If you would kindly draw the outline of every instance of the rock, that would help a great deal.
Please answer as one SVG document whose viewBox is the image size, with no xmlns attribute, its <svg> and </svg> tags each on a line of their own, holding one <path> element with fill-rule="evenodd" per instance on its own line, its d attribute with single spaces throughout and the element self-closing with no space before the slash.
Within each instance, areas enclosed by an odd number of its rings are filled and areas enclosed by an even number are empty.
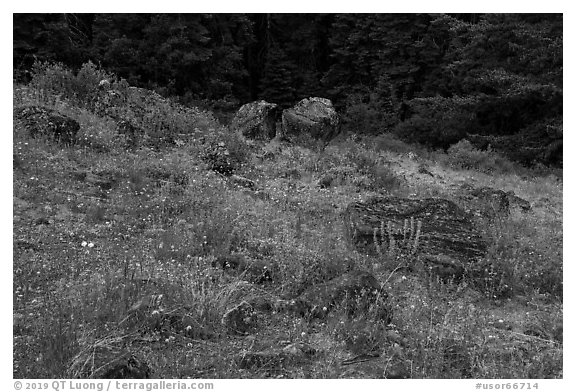
<svg viewBox="0 0 576 392">
<path fill-rule="evenodd" d="M 308 344 L 298 342 L 300 343 L 292 343 L 281 349 L 270 349 L 252 352 L 250 351 L 245 351 L 239 354 L 236 358 L 236 362 L 240 368 L 245 369 L 265 368 L 269 369 L 282 367 L 290 364 L 301 363 L 311 358 L 316 354 L 316 350 Z"/>
<path fill-rule="evenodd" d="M 241 303 L 226 312 L 223 316 L 221 321 L 222 325 L 226 327 L 229 332 L 233 333 L 246 335 L 249 331 L 253 329 L 256 324 L 256 315 L 252 306 L 248 302 L 242 301 Z"/>
<path fill-rule="evenodd" d="M 48 108 L 37 106 L 26 106 L 15 109 L 14 118 L 22 123 L 32 137 L 36 137 L 40 135 L 46 136 L 60 143 L 67 145 L 71 145 L 75 143 L 80 126 L 77 121 L 67 116 Z"/>
<path fill-rule="evenodd" d="M 506 192 L 508 199 L 509 205 L 512 206 L 519 207 L 522 212 L 526 212 L 531 210 L 531 204 L 526 200 L 515 195 L 514 191 L 508 191 L 510 192 Z"/>
<path fill-rule="evenodd" d="M 485 217 L 492 218 L 499 216 L 506 216 L 509 214 L 512 207 L 517 207 L 523 212 L 527 212 L 532 208 L 529 202 L 515 195 L 514 191 L 509 191 L 507 192 L 489 187 L 483 187 L 475 188 L 467 184 L 463 184 L 460 190 L 464 192 L 464 199 L 474 201 L 476 205 L 471 209 L 478 214 Z"/>
<path fill-rule="evenodd" d="M 255 182 L 247 178 L 235 174 L 231 174 L 233 175 L 230 175 L 229 180 L 234 184 L 240 187 L 248 189 L 254 191 L 256 190 L 256 186 Z"/>
<path fill-rule="evenodd" d="M 302 135 L 312 137 L 313 139 L 320 140 L 327 144 L 340 133 L 341 129 L 340 124 L 340 119 L 329 99 L 312 97 L 302 100 L 292 108 L 284 110 L 282 114 L 282 130 L 280 133 L 280 138 L 289 140 Z"/>
<path fill-rule="evenodd" d="M 364 202 L 351 203 L 343 213 L 343 218 L 347 237 L 350 242 L 359 249 L 373 254 L 377 249 L 374 243 L 375 231 L 377 241 L 384 242 L 389 245 L 389 237 L 394 238 L 398 247 L 405 241 L 406 231 L 414 237 L 412 226 L 417 226 L 417 221 L 421 222 L 420 236 L 416 245 L 416 253 L 432 255 L 445 255 L 464 264 L 470 263 L 480 259 L 485 255 L 487 248 L 481 234 L 474 226 L 468 214 L 454 203 L 448 200 L 435 198 L 419 199 L 412 199 L 393 197 L 376 197 Z"/>
<path fill-rule="evenodd" d="M 318 181 L 318 186 L 322 189 L 326 189 L 331 187 L 334 181 L 335 180 L 333 176 L 329 174 L 325 174 L 327 175 L 323 175 Z"/>
<path fill-rule="evenodd" d="M 324 318 L 335 306 L 342 305 L 348 315 L 367 313 L 371 305 L 379 305 L 378 317 L 389 322 L 391 317 L 391 312 L 386 303 L 387 296 L 383 291 L 378 281 L 371 273 L 362 271 L 352 271 L 326 282 L 314 285 L 293 300 L 279 300 L 276 305 L 278 311 L 290 311 L 303 317 L 316 318 Z"/>
<path fill-rule="evenodd" d="M 272 140 L 276 135 L 276 120 L 278 109 L 277 105 L 262 100 L 244 104 L 238 111 L 232 121 L 230 126 L 231 130 L 240 132 L 246 138 L 262 140 Z"/>
<path fill-rule="evenodd" d="M 265 295 L 261 295 L 259 296 L 255 296 L 251 298 L 247 298 L 246 301 L 255 309 L 259 311 L 266 312 L 274 310 L 275 299 Z"/>
<path fill-rule="evenodd" d="M 462 263 L 447 256 L 443 255 L 424 255 L 422 259 L 425 267 L 430 273 L 439 277 L 443 282 L 447 282 L 451 281 L 455 283 L 460 283 L 465 273 L 465 269 L 462 264 Z"/>
<path fill-rule="evenodd" d="M 99 378 L 108 379 L 149 379 L 151 374 L 151 369 L 148 364 L 140 360 L 132 354 L 129 358 L 117 362 L 102 374 Z"/>
<path fill-rule="evenodd" d="M 488 187 L 483 187 L 479 188 L 476 188 L 471 191 L 472 196 L 481 201 L 482 204 L 481 209 L 481 214 L 489 217 L 506 216 L 510 213 L 510 208 L 508 195 L 506 192 Z"/>
</svg>

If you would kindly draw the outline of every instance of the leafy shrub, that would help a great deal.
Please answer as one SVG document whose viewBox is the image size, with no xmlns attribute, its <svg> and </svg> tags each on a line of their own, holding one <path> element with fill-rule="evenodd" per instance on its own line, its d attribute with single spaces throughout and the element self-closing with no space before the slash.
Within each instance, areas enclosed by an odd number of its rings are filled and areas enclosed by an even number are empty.
<svg viewBox="0 0 576 392">
<path fill-rule="evenodd" d="M 208 165 L 210 169 L 224 175 L 229 175 L 238 170 L 249 161 L 251 152 L 249 147 L 243 138 L 235 133 L 222 131 L 212 131 L 203 138 L 203 145 L 202 158 Z"/>
<path fill-rule="evenodd" d="M 150 148 L 163 145 L 184 144 L 192 135 L 209 132 L 221 126 L 211 113 L 194 108 L 186 107 L 163 97 L 153 91 L 132 87 L 123 79 L 119 80 L 116 76 L 101 69 L 90 62 L 84 64 L 76 74 L 60 63 L 37 62 L 34 66 L 32 80 L 29 86 L 35 99 L 44 104 L 55 105 L 62 101 L 93 113 L 98 116 L 110 118 L 116 121 L 128 121 L 143 132 L 146 143 Z M 18 93 L 18 99 L 24 99 L 23 93 Z"/>
<path fill-rule="evenodd" d="M 468 140 L 464 139 L 448 148 L 446 162 L 451 166 L 458 169 L 475 170 L 486 173 L 501 173 L 512 172 L 514 169 L 514 165 L 506 159 L 493 151 L 489 147 L 485 152 L 474 147 Z"/>
<path fill-rule="evenodd" d="M 56 95 L 70 101 L 79 106 L 90 109 L 94 109 L 99 99 L 104 93 L 100 86 L 100 82 L 104 80 L 118 84 L 115 80 L 115 76 L 97 67 L 91 62 L 85 63 L 76 75 L 61 63 L 36 62 L 33 67 L 30 86 L 45 95 L 46 100 L 49 95 Z"/>
</svg>

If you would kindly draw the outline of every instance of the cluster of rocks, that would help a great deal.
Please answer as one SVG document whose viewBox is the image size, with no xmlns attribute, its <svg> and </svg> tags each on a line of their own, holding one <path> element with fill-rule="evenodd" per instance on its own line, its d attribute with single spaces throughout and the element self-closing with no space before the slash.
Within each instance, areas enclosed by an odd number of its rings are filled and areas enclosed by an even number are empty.
<svg viewBox="0 0 576 392">
<path fill-rule="evenodd" d="M 340 133 L 341 129 L 339 117 L 330 99 L 311 97 L 302 100 L 291 108 L 283 110 L 281 114 L 281 126 L 276 125 L 279 114 L 278 105 L 261 100 L 245 104 L 238 111 L 232 121 L 230 128 L 234 131 L 239 132 L 247 138 L 268 141 L 274 138 L 278 138 L 282 140 L 295 141 L 304 136 L 327 144 Z"/>
</svg>

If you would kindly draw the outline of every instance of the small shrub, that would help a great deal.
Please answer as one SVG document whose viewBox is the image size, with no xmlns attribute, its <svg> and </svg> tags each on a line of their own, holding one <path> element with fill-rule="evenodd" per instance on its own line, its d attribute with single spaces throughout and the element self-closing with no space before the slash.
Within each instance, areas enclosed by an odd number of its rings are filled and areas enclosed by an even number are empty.
<svg viewBox="0 0 576 392">
<path fill-rule="evenodd" d="M 32 72 L 32 79 L 30 86 L 41 94 L 46 100 L 51 96 L 59 96 L 66 100 L 73 102 L 77 105 L 92 110 L 94 110 L 100 97 L 104 92 L 99 87 L 101 80 L 109 80 L 114 81 L 115 76 L 99 68 L 90 62 L 84 64 L 76 75 L 69 69 L 60 63 L 36 62 L 33 67 Z"/>
<path fill-rule="evenodd" d="M 230 133 L 221 131 L 213 131 L 204 138 L 202 156 L 203 160 L 208 164 L 208 168 L 224 175 L 229 175 L 242 168 L 242 166 L 249 162 L 250 156 L 250 148 L 242 138 L 234 133 Z"/>
<path fill-rule="evenodd" d="M 489 148 L 485 151 L 480 150 L 474 147 L 468 140 L 464 139 L 448 148 L 446 162 L 451 166 L 457 169 L 475 170 L 486 173 L 504 173 L 514 171 L 514 165 L 509 161 L 493 151 Z"/>
</svg>

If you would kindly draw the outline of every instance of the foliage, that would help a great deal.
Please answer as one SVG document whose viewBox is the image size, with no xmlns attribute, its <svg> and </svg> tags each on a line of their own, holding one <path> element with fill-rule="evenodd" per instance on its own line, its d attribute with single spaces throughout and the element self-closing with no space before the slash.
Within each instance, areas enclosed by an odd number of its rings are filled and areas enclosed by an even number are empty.
<svg viewBox="0 0 576 392">
<path fill-rule="evenodd" d="M 164 96 L 178 96 L 187 102 L 204 102 L 218 110 L 221 118 L 230 119 L 231 105 L 264 98 L 287 108 L 306 96 L 330 97 L 342 115 L 344 128 L 358 134 L 376 134 L 393 130 L 405 140 L 443 149 L 472 133 L 487 135 L 515 135 L 541 121 L 558 121 L 562 115 L 562 14 L 489 14 L 459 15 L 418 13 L 414 14 L 194 14 L 15 14 L 14 56 L 16 77 L 26 80 L 34 59 L 42 61 L 61 61 L 76 71 L 90 58 L 130 84 L 155 89 Z M 80 100 L 93 91 L 78 91 Z"/>
<path fill-rule="evenodd" d="M 475 147 L 468 141 L 464 139 L 453 145 L 448 148 L 446 160 L 449 165 L 457 169 L 475 170 L 487 173 L 500 173 L 513 172 L 515 167 L 512 163 L 489 148 L 484 151 L 480 150 Z"/>
<path fill-rule="evenodd" d="M 466 136 L 472 126 L 474 116 L 472 108 L 477 98 L 473 97 L 462 98 L 458 97 L 449 98 L 434 97 L 430 98 L 416 98 L 406 103 L 403 115 L 407 118 L 398 124 L 393 132 L 407 142 L 415 142 L 424 145 L 437 148 L 445 148 Z"/>
</svg>

